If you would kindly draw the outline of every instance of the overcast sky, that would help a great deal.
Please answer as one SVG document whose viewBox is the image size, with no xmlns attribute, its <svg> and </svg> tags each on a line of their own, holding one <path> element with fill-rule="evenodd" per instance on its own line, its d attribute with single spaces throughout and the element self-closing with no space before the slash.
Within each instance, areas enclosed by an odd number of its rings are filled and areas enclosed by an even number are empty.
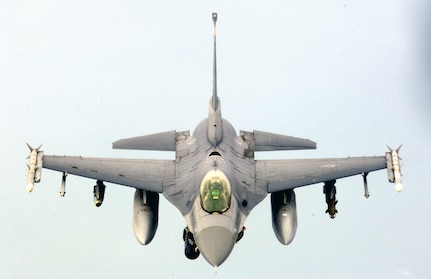
<svg viewBox="0 0 431 279">
<path fill-rule="evenodd" d="M 2 157 L 0 181 L 0 278 L 198 278 L 276 278 L 425 278 L 430 276 L 431 190 L 429 179 L 431 150 L 431 67 L 431 8 L 427 1 L 346 1 L 23 1 L 3 1 L 0 10 L 0 90 L 2 105 L 0 112 Z M 395 148 L 402 144 L 404 190 L 400 195 L 387 180 L 386 170 L 372 173 L 368 177 L 371 195 L 368 200 L 363 197 L 362 177 L 358 176 L 337 181 L 339 215 L 332 221 L 325 212 L 326 206 L 321 184 L 296 190 L 299 224 L 295 240 L 288 246 L 280 245 L 272 230 L 269 197 L 255 208 L 246 222 L 247 232 L 217 273 L 203 258 L 191 261 L 184 258 L 182 234 L 185 223 L 179 211 L 161 197 L 158 233 L 150 245 L 143 247 L 135 239 L 132 228 L 133 189 L 109 184 L 103 206 L 96 209 L 92 200 L 93 180 L 69 176 L 65 198 L 59 198 L 61 173 L 45 170 L 33 193 L 26 193 L 26 141 L 35 146 L 43 143 L 45 154 L 75 155 L 105 157 L 174 158 L 170 153 L 111 150 L 111 143 L 117 139 L 170 130 L 192 130 L 208 114 L 208 102 L 212 92 L 212 27 L 211 14 L 218 11 L 218 89 L 223 116 L 231 122 L 237 131 L 254 129 L 309 138 L 318 143 L 318 150 L 261 154 L 258 158 L 306 158 L 384 155 L 386 143 Z"/>
</svg>

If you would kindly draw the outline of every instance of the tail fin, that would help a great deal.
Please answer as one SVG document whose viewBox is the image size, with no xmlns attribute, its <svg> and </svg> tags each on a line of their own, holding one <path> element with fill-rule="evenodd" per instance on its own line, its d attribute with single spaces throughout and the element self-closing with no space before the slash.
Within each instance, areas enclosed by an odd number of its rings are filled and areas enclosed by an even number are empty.
<svg viewBox="0 0 431 279">
<path fill-rule="evenodd" d="M 213 75 L 213 95 L 210 104 L 208 119 L 208 138 L 211 143 L 215 146 L 221 141 L 223 135 L 221 111 L 220 102 L 217 95 L 217 78 L 216 55 L 216 29 L 217 13 L 212 13 L 212 17 L 214 25 L 214 42 Z"/>
<path fill-rule="evenodd" d="M 217 90 L 217 77 L 216 58 L 216 27 L 217 17 L 217 13 L 213 12 L 215 13 L 212 13 L 212 17 L 214 25 L 213 33 L 214 37 L 214 47 L 213 66 L 213 89 L 212 106 L 214 110 L 217 110 L 218 103 Z"/>
</svg>

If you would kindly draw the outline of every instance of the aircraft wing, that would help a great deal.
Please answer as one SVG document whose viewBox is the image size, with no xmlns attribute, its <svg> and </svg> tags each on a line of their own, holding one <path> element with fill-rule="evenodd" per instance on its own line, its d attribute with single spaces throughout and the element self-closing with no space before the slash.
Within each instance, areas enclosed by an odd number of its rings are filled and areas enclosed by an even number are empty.
<svg viewBox="0 0 431 279">
<path fill-rule="evenodd" d="M 43 168 L 49 169 L 94 179 L 142 189 L 160 193 L 163 191 L 163 187 L 174 184 L 175 172 L 175 162 L 170 160 L 155 160 L 133 159 L 119 159 L 97 158 L 90 158 L 70 156 L 51 156 L 45 155 L 43 158 Z"/>
<path fill-rule="evenodd" d="M 355 157 L 327 159 L 302 159 L 280 160 L 268 160 L 256 161 L 256 180 L 258 184 L 267 185 L 267 192 L 275 192 L 293 188 L 332 180 L 345 177 L 366 173 L 386 168 L 386 157 L 381 156 L 375 157 Z"/>
</svg>

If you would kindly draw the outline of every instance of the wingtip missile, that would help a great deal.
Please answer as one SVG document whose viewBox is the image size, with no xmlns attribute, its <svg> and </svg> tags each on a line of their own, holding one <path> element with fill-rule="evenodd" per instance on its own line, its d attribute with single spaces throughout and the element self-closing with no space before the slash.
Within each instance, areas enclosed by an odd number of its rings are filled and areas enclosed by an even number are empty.
<svg viewBox="0 0 431 279">
<path fill-rule="evenodd" d="M 27 180 L 27 184 L 26 188 L 29 193 L 33 191 L 34 187 L 34 183 L 40 182 L 41 170 L 43 166 L 43 151 L 39 151 L 40 147 L 41 149 L 42 144 L 37 148 L 32 148 L 27 142 L 27 145 L 31 151 L 29 156 L 27 158 L 29 159 L 29 163 L 27 164 L 28 168 Z"/>
<path fill-rule="evenodd" d="M 390 152 L 386 153 L 388 154 L 386 158 L 387 162 L 388 173 L 389 181 L 393 183 L 395 183 L 395 189 L 397 192 L 401 192 L 403 188 L 402 182 L 401 167 L 400 161 L 401 159 L 399 156 L 399 150 L 401 149 L 402 145 L 400 145 L 397 149 L 393 149 L 388 146 L 387 146 Z"/>
</svg>

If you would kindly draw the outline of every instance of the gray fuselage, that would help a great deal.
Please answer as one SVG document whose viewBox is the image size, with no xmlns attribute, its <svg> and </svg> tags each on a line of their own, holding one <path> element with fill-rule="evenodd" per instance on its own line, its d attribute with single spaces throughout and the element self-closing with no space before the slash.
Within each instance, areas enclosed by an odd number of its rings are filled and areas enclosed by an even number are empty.
<svg viewBox="0 0 431 279">
<path fill-rule="evenodd" d="M 237 136 L 233 127 L 227 120 L 222 119 L 222 128 L 220 140 L 216 146 L 208 140 L 209 119 L 205 119 L 198 124 L 192 136 L 186 137 L 183 142 L 177 140 L 176 173 L 175 188 L 164 192 L 165 197 L 180 210 L 186 221 L 188 228 L 193 234 L 199 249 L 209 263 L 218 267 L 229 255 L 238 238 L 238 234 L 242 231 L 246 218 L 250 212 L 267 194 L 266 189 L 257 189 L 255 179 L 254 160 L 253 156 L 245 156 L 246 147 L 243 139 Z M 200 191 L 203 179 L 210 172 L 222 172 L 230 183 L 231 191 L 230 203 L 227 210 L 223 212 L 207 212 L 203 207 L 203 198 Z"/>
</svg>

